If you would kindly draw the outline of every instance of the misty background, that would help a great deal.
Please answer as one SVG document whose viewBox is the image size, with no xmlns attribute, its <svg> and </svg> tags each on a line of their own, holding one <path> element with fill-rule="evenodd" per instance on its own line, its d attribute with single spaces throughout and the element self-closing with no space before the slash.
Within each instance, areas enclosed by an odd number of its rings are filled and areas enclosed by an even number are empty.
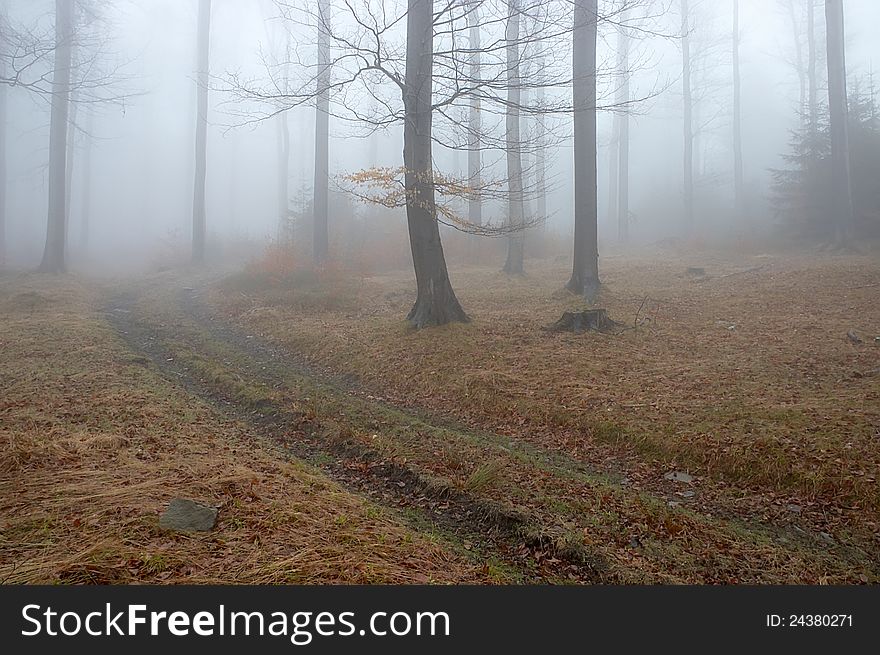
<svg viewBox="0 0 880 655">
<path fill-rule="evenodd" d="M 134 268 L 186 258 L 191 232 L 196 90 L 196 0 L 124 0 L 103 4 L 99 28 L 106 38 L 104 50 L 120 71 L 126 98 L 116 103 L 96 103 L 78 112 L 68 232 L 71 266 L 82 268 L 87 261 Z M 274 4 L 258 0 L 214 0 L 211 18 L 210 68 L 212 77 L 208 120 L 207 221 L 211 256 L 249 257 L 278 232 L 277 126 L 274 120 L 245 121 L 223 84 L 228 72 L 260 76 L 277 24 Z M 779 224 L 770 204 L 771 169 L 782 166 L 793 131 L 800 123 L 792 27 L 783 3 L 747 0 L 741 2 L 743 147 L 749 228 L 772 236 Z M 682 234 L 681 50 L 678 39 L 647 36 L 634 43 L 633 97 L 650 96 L 632 107 L 630 152 L 631 238 L 637 245 Z M 743 222 L 733 218 L 732 88 L 730 83 L 732 3 L 703 0 L 692 7 L 695 107 L 695 193 L 697 233 L 707 238 L 739 238 L 745 231 Z M 46 234 L 49 99 L 12 86 L 8 94 L 7 141 L 8 176 L 7 263 L 15 268 L 38 265 Z M 402 244 L 406 236 L 405 211 L 365 205 L 338 188 L 333 178 L 371 166 L 402 166 L 402 127 L 397 124 L 369 135 L 334 117 L 330 117 L 331 241 L 357 221 L 369 221 L 377 212 L 394 215 Z M 846 1 L 848 77 L 867 79 L 880 57 L 880 4 L 872 0 Z M 289 206 L 308 212 L 313 178 L 314 106 L 303 106 L 286 111 L 290 131 Z M 565 239 L 573 220 L 571 140 L 563 137 L 548 153 L 547 231 Z M 612 242 L 616 227 L 608 212 L 608 147 L 613 113 L 606 111 L 599 114 L 599 231 L 602 242 Z M 48 0 L 4 0 L 4 12 L 20 21 L 52 30 L 54 3 Z M 463 175 L 468 154 L 438 147 L 433 150 L 436 168 Z M 614 60 L 614 27 L 600 24 L 599 61 Z M 675 2 L 657 22 L 674 34 L 679 16 Z M 86 131 L 91 135 L 90 178 L 86 189 L 82 161 Z M 502 221 L 504 204 L 492 202 L 483 211 L 487 220 Z M 84 212 L 89 212 L 89 240 L 82 248 L 78 236 Z M 816 35 L 824 35 L 824 12 L 816 10 Z M 827 103 L 824 66 L 820 65 L 820 98 Z M 87 111 L 95 114 L 86 127 Z"/>
</svg>

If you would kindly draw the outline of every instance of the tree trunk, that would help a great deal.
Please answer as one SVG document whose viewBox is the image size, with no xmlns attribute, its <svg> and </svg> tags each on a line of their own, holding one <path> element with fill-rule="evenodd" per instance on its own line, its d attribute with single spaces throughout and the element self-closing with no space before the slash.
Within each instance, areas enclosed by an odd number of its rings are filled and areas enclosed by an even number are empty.
<svg viewBox="0 0 880 655">
<path fill-rule="evenodd" d="M 480 196 L 481 178 L 481 114 L 480 99 L 476 94 L 470 98 L 468 152 L 468 176 L 470 189 L 468 209 L 468 221 L 473 225 L 482 226 L 482 204 Z M 474 7 L 468 15 L 469 31 L 469 44 L 471 51 L 469 56 L 470 76 L 472 80 L 479 80 L 481 73 L 480 34 L 478 8 Z"/>
<path fill-rule="evenodd" d="M 608 219 L 612 224 L 618 221 L 619 184 L 620 154 L 620 114 L 615 110 L 612 120 L 612 131 L 608 149 Z"/>
<path fill-rule="evenodd" d="M 65 237 L 66 243 L 69 243 L 69 233 L 71 229 L 71 204 L 73 192 L 73 179 L 75 156 L 78 104 L 77 105 L 78 94 L 76 90 L 73 90 L 70 95 L 70 102 L 66 150 L 65 207 Z"/>
<path fill-rule="evenodd" d="M 315 266 L 321 266 L 327 261 L 329 254 L 328 217 L 329 209 L 329 92 L 327 88 L 329 81 L 329 63 L 327 37 L 324 27 L 319 28 L 318 49 L 318 64 L 315 136 L 315 154 L 313 200 L 313 256 Z M 323 0 L 318 8 L 323 22 L 329 20 Z"/>
<path fill-rule="evenodd" d="M 802 121 L 806 124 L 807 118 L 807 80 L 808 74 L 805 66 L 802 40 L 802 36 L 796 10 L 796 2 L 799 0 L 788 0 L 787 7 L 791 23 L 795 49 L 795 64 L 797 71 L 799 82 L 799 103 L 798 110 Z"/>
<path fill-rule="evenodd" d="M 815 144 L 815 139 L 818 129 L 818 91 L 817 68 L 817 54 L 815 38 L 815 0 L 807 0 L 808 18 L 807 37 L 808 35 L 808 93 L 809 115 L 809 128 L 811 139 L 811 143 Z"/>
<path fill-rule="evenodd" d="M 683 168 L 684 184 L 684 220 L 686 233 L 691 233 L 694 226 L 694 191 L 693 168 L 693 104 L 691 84 L 691 73 L 689 7 L 689 0 L 681 0 L 681 20 L 683 71 L 682 75 L 683 93 L 683 121 L 684 132 L 683 136 L 684 146 Z"/>
<path fill-rule="evenodd" d="M 626 27 L 622 27 L 618 32 L 619 65 L 621 78 L 618 95 L 617 104 L 623 106 L 619 113 L 618 158 L 618 185 L 617 212 L 618 238 L 621 243 L 626 243 L 629 238 L 629 154 L 630 119 L 628 104 L 630 100 L 630 84 L 629 61 L 630 38 Z M 621 16 L 621 21 L 624 25 L 628 14 L 624 12 Z"/>
<path fill-rule="evenodd" d="M 199 0 L 197 40 L 197 78 L 198 82 L 195 151 L 195 166 L 193 204 L 192 257 L 194 263 L 201 264 L 205 259 L 206 225 L 206 163 L 208 96 L 209 70 L 209 49 L 211 0 Z"/>
<path fill-rule="evenodd" d="M 64 272 L 66 266 L 65 257 L 66 153 L 71 67 L 72 25 L 72 12 L 73 4 L 71 0 L 55 0 L 55 44 L 50 124 L 48 191 L 48 215 L 45 247 L 40 269 L 45 272 L 56 273 Z"/>
<path fill-rule="evenodd" d="M 844 13 L 842 0 L 826 0 L 825 5 L 826 23 L 828 86 L 832 150 L 832 196 L 836 213 L 835 230 L 836 242 L 841 245 L 848 243 L 852 237 L 852 225 L 854 216 L 851 190 L 846 73 Z"/>
<path fill-rule="evenodd" d="M 544 114 L 539 114 L 537 121 L 536 148 L 535 160 L 536 170 L 537 216 L 541 222 L 540 227 L 544 227 L 547 216 L 547 194 L 546 183 L 547 153 L 546 144 L 547 132 Z M 537 91 L 537 106 L 542 108 L 544 101 L 544 87 L 540 85 Z M 538 70 L 543 70 L 544 62 L 543 57 L 539 57 L 538 62 Z"/>
<path fill-rule="evenodd" d="M 740 46 L 739 19 L 739 0 L 733 0 L 733 82 L 734 102 L 733 113 L 734 169 L 735 207 L 737 217 L 743 219 L 745 215 L 744 176 L 743 169 L 742 138 L 741 95 L 741 82 L 739 52 Z"/>
<path fill-rule="evenodd" d="M 406 68 L 403 95 L 405 117 L 404 132 L 404 154 L 407 222 L 417 286 L 417 299 L 406 319 L 415 327 L 420 328 L 454 322 L 467 322 L 468 318 L 461 307 L 450 284 L 437 221 L 434 193 L 431 132 L 432 126 L 433 0 L 408 0 L 406 59 Z"/>
<path fill-rule="evenodd" d="M 597 98 L 596 59 L 598 9 L 598 0 L 576 0 L 574 9 L 573 48 L 574 167 L 574 248 L 572 276 L 566 286 L 572 292 L 582 294 L 590 301 L 594 300 L 599 290 L 597 222 L 596 102 Z"/>
<path fill-rule="evenodd" d="M 83 255 L 87 254 L 89 238 L 91 203 L 91 168 L 92 146 L 92 134 L 94 119 L 94 111 L 88 108 L 85 123 L 82 164 L 82 182 L 80 237 L 79 246 Z"/>
<path fill-rule="evenodd" d="M 6 151 L 7 129 L 7 84 L 0 84 L 0 267 L 4 267 L 6 260 L 6 217 L 7 195 L 7 155 Z M 0 77 L 5 77 L 5 60 L 0 56 Z"/>
<path fill-rule="evenodd" d="M 289 204 L 290 200 L 289 185 L 290 134 L 287 113 L 282 111 L 277 117 L 278 138 L 277 143 L 277 172 L 278 176 L 277 187 L 278 236 L 282 243 L 287 244 L 292 241 L 290 231 L 290 217 Z M 289 79 L 290 37 L 288 32 L 285 50 L 282 85 L 285 93 L 289 92 Z"/>
<path fill-rule="evenodd" d="M 507 256 L 503 271 L 509 274 L 524 274 L 524 235 L 523 230 L 524 214 L 523 169 L 522 162 L 520 117 L 521 93 L 519 42 L 520 36 L 520 0 L 509 0 L 509 8 L 506 30 L 507 101 L 506 118 L 506 150 L 508 185 L 509 227 Z"/>
</svg>

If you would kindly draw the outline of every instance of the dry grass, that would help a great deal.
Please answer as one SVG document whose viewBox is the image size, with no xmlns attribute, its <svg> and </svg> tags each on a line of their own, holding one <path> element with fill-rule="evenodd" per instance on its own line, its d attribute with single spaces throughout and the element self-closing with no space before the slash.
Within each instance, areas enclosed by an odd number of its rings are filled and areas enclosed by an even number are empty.
<svg viewBox="0 0 880 655">
<path fill-rule="evenodd" d="M 672 466 L 686 468 L 718 492 L 741 498 L 755 491 L 793 496 L 831 516 L 845 529 L 878 540 L 880 433 L 880 308 L 877 302 L 880 265 L 872 256 L 731 256 L 716 254 L 677 255 L 666 252 L 636 257 L 609 257 L 602 262 L 605 288 L 600 302 L 614 319 L 637 328 L 615 335 L 556 335 L 541 330 L 578 302 L 560 289 L 569 272 L 562 262 L 530 263 L 528 277 L 511 279 L 490 269 L 453 271 L 453 283 L 474 322 L 420 332 L 409 332 L 402 319 L 413 299 L 409 273 L 370 278 L 360 292 L 359 311 L 301 311 L 274 304 L 272 314 L 252 310 L 262 305 L 258 291 L 249 296 L 246 307 L 240 299 L 219 292 L 214 299 L 251 329 L 285 343 L 321 364 L 356 373 L 385 396 L 402 403 L 420 405 L 499 432 L 517 436 L 598 464 L 613 459 L 649 486 Z M 688 275 L 689 266 L 704 267 L 707 276 Z M 864 343 L 851 344 L 845 336 L 853 329 Z"/>
<path fill-rule="evenodd" d="M 0 552 L 0 581 L 7 583 L 356 583 L 472 582 L 484 580 L 484 575 L 441 543 L 400 524 L 390 514 L 345 491 L 309 467 L 286 461 L 274 448 L 235 424 L 220 420 L 209 409 L 160 379 L 141 359 L 127 352 L 96 311 L 96 297 L 75 280 L 26 276 L 0 280 Z M 207 534 L 182 534 L 159 529 L 157 518 L 170 499 L 178 495 L 220 506 L 218 528 Z"/>
</svg>

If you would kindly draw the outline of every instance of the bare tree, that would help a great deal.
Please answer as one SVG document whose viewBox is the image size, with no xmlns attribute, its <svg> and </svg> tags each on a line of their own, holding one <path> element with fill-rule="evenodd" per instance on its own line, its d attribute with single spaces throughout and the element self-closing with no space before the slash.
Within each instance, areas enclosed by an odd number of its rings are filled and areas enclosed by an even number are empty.
<svg viewBox="0 0 880 655">
<path fill-rule="evenodd" d="M 7 154 L 6 150 L 7 130 L 7 85 L 0 83 L 0 267 L 5 266 L 6 246 L 5 242 L 6 228 L 7 186 Z M 0 77 L 5 77 L 6 69 L 5 59 L 0 51 Z M 0 43 L 0 49 L 4 45 Z"/>
<path fill-rule="evenodd" d="M 482 129 L 481 120 L 481 101 L 479 95 L 473 94 L 470 99 L 468 130 L 468 185 L 470 189 L 468 209 L 468 221 L 475 226 L 482 226 L 482 201 L 480 197 L 479 190 L 482 185 L 481 178 L 481 150 L 482 142 L 481 133 Z M 467 14 L 467 22 L 469 30 L 469 47 L 471 51 L 469 57 L 470 76 L 473 81 L 480 81 L 481 73 L 479 6 L 477 3 Z"/>
<path fill-rule="evenodd" d="M 508 221 L 511 229 L 508 235 L 508 249 L 503 271 L 509 274 L 522 274 L 524 270 L 524 241 L 523 226 L 525 219 L 520 115 L 521 99 L 520 24 L 522 11 L 519 0 L 507 0 L 508 12 L 505 36 L 506 46 L 508 88 L 507 93 L 506 128 L 506 146 L 508 197 Z"/>
<path fill-rule="evenodd" d="M 572 36 L 573 41 L 572 78 L 574 126 L 574 250 L 572 275 L 566 286 L 572 292 L 583 295 L 590 301 L 594 300 L 599 290 L 597 212 L 597 177 L 596 154 L 597 141 L 596 122 L 597 92 L 597 40 L 598 0 L 575 0 Z"/>
<path fill-rule="evenodd" d="M 818 91 L 817 68 L 817 48 L 815 38 L 815 0 L 807 0 L 807 8 L 808 16 L 807 25 L 808 71 L 807 75 L 808 81 L 808 103 L 809 125 L 810 135 L 814 141 L 818 127 Z"/>
<path fill-rule="evenodd" d="M 630 36 L 627 27 L 628 13 L 625 6 L 620 15 L 620 24 L 617 31 L 618 38 L 617 47 L 617 63 L 618 75 L 616 101 L 619 110 L 615 112 L 611 147 L 610 196 L 609 200 L 610 212 L 610 219 L 616 223 L 618 228 L 618 240 L 624 244 L 629 238 L 629 177 L 630 121 L 629 111 L 630 93 Z"/>
<path fill-rule="evenodd" d="M 55 0 L 55 38 L 50 120 L 48 214 L 46 241 L 40 271 L 55 273 L 64 272 L 66 268 L 65 253 L 66 219 L 66 150 L 69 110 L 73 30 L 72 2 L 68 0 Z"/>
<path fill-rule="evenodd" d="M 743 218 L 745 213 L 744 181 L 742 143 L 741 77 L 740 72 L 740 13 L 739 0 L 733 0 L 733 137 L 735 205 L 737 217 Z"/>
<path fill-rule="evenodd" d="M 433 13 L 433 0 L 408 0 L 405 74 L 403 92 L 405 118 L 404 127 L 404 160 L 407 194 L 406 212 L 417 285 L 417 300 L 406 318 L 417 328 L 456 322 L 465 322 L 469 320 L 452 289 L 441 242 L 435 204 L 432 156 L 432 145 Z"/>
<path fill-rule="evenodd" d="M 836 213 L 835 230 L 837 245 L 844 245 L 851 239 L 854 214 L 851 184 L 846 71 L 844 13 L 842 0 L 825 0 L 828 89 L 831 131 L 832 165 L 832 184 L 833 206 Z"/>
<path fill-rule="evenodd" d="M 684 187 L 684 215 L 685 229 L 689 232 L 693 230 L 694 224 L 694 180 L 693 147 L 694 137 L 693 114 L 693 103 L 691 81 L 690 26 L 689 9 L 689 0 L 681 0 L 682 73 L 683 103 L 683 144 L 684 148 L 683 165 Z"/>
<path fill-rule="evenodd" d="M 81 251 L 87 251 L 89 240 L 91 201 L 91 161 L 93 144 L 94 114 L 94 109 L 89 107 L 86 111 L 82 163 L 82 186 L 80 232 L 79 246 Z"/>
<path fill-rule="evenodd" d="M 192 258 L 194 263 L 201 264 L 205 259 L 206 231 L 206 194 L 208 94 L 211 0 L 199 0 L 197 36 L 197 104 L 195 150 L 195 162 L 192 229 Z"/>
<path fill-rule="evenodd" d="M 328 221 L 329 201 L 329 71 L 328 38 L 326 28 L 329 22 L 329 15 L 326 9 L 326 0 L 318 0 L 319 22 L 317 56 L 319 68 L 316 83 L 315 148 L 313 201 L 313 254 L 315 265 L 320 266 L 326 262 L 329 252 Z"/>
</svg>

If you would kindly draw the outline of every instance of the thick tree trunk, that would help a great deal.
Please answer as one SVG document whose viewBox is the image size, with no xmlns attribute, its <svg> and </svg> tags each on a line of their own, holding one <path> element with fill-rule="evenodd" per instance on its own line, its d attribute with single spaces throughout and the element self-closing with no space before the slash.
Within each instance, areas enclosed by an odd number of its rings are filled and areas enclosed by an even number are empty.
<svg viewBox="0 0 880 655">
<path fill-rule="evenodd" d="M 630 100 L 630 85 L 629 62 L 630 36 L 627 30 L 624 26 L 618 32 L 619 66 L 621 77 L 617 101 L 618 105 L 623 105 L 622 109 L 617 115 L 619 119 L 618 150 L 618 196 L 616 204 L 617 212 L 618 238 L 621 243 L 626 243 L 629 238 L 629 178 L 630 120 L 628 104 Z M 625 11 L 620 18 L 625 25 L 627 15 Z"/>
<path fill-rule="evenodd" d="M 417 298 L 407 318 L 414 327 L 419 328 L 455 322 L 467 322 L 468 318 L 461 307 L 450 284 L 437 221 L 434 193 L 431 132 L 432 128 L 433 0 L 408 0 L 405 84 L 403 94 L 405 118 L 404 131 L 404 155 L 407 221 L 417 285 Z"/>
<path fill-rule="evenodd" d="M 842 0 L 825 0 L 827 51 L 828 85 L 832 150 L 832 191 L 835 210 L 835 236 L 838 244 L 848 243 L 852 237 L 852 225 L 854 216 L 851 187 L 849 148 L 844 16 Z"/>
<path fill-rule="evenodd" d="M 745 218 L 745 206 L 744 183 L 742 144 L 741 88 L 740 61 L 739 57 L 740 43 L 739 12 L 739 0 L 733 0 L 733 82 L 734 102 L 733 113 L 734 167 L 735 207 L 737 217 L 741 219 Z"/>
<path fill-rule="evenodd" d="M 7 195 L 7 155 L 6 151 L 7 127 L 7 85 L 0 83 L 0 267 L 4 267 L 6 260 L 6 217 Z M 0 57 L 0 77 L 5 77 L 5 61 Z"/>
<path fill-rule="evenodd" d="M 473 225 L 482 226 L 482 204 L 480 196 L 481 178 L 481 104 L 479 96 L 473 95 L 470 100 L 468 134 L 468 176 L 470 191 L 468 209 L 468 221 Z M 469 31 L 469 44 L 471 51 L 469 56 L 470 76 L 472 80 L 479 80 L 481 73 L 480 33 L 478 9 L 474 8 L 468 15 Z"/>
<path fill-rule="evenodd" d="M 506 29 L 507 100 L 506 121 L 506 150 L 508 185 L 508 225 L 509 231 L 507 256 L 503 271 L 509 274 L 524 274 L 524 203 L 521 131 L 520 121 L 521 91 L 519 42 L 520 36 L 520 0 L 509 0 L 509 10 Z"/>
<path fill-rule="evenodd" d="M 207 137 L 208 92 L 209 72 L 209 51 L 211 0 L 199 0 L 197 40 L 197 108 L 196 125 L 194 191 L 193 199 L 192 252 L 193 263 L 202 264 L 205 259 L 206 227 L 206 171 L 207 159 L 206 155 Z"/>
<path fill-rule="evenodd" d="M 574 250 L 572 275 L 566 286 L 572 292 L 582 294 L 591 302 L 599 292 L 597 216 L 596 107 L 597 94 L 596 61 L 598 0 L 576 0 L 574 10 L 573 47 L 574 161 Z"/>
<path fill-rule="evenodd" d="M 321 266 L 327 261 L 329 254 L 328 218 L 329 210 L 329 92 L 327 88 L 329 81 L 329 62 L 327 36 L 323 27 L 319 30 L 318 47 L 318 59 L 317 94 L 315 124 L 315 152 L 313 202 L 313 254 L 315 266 Z M 322 1 L 319 10 L 322 16 L 322 21 L 328 21 L 330 16 L 325 13 L 326 8 Z"/>
<path fill-rule="evenodd" d="M 55 273 L 64 272 L 66 265 L 65 258 L 66 152 L 70 88 L 72 31 L 72 12 L 73 4 L 71 0 L 55 0 L 55 45 L 50 124 L 48 192 L 48 215 L 46 241 L 40 271 Z"/>
<path fill-rule="evenodd" d="M 90 108 L 86 114 L 82 164 L 82 185 L 80 231 L 79 246 L 82 253 L 87 254 L 89 238 L 91 203 L 91 168 L 92 146 L 92 134 L 94 119 L 94 112 Z"/>
</svg>

